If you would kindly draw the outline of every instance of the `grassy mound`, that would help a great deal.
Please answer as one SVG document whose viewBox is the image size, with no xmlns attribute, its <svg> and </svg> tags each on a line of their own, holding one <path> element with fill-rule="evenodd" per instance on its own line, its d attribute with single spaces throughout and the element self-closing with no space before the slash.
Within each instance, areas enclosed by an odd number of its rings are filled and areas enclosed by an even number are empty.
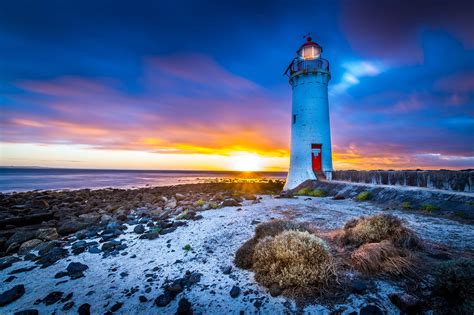
<svg viewBox="0 0 474 315">
<path fill-rule="evenodd" d="M 285 231 L 293 230 L 298 231 L 309 231 L 308 227 L 303 224 L 291 221 L 279 220 L 273 220 L 268 222 L 262 223 L 257 226 L 255 232 L 255 236 L 244 243 L 237 251 L 235 257 L 235 265 L 240 268 L 244 269 L 248 269 L 252 268 L 254 249 L 258 241 L 266 237 L 273 237 Z"/>
<path fill-rule="evenodd" d="M 368 217 L 363 217 L 347 222 L 342 232 L 340 239 L 344 245 L 353 245 L 357 247 L 364 244 L 384 241 L 387 240 L 391 241 L 395 246 L 403 248 L 413 248 L 421 246 L 421 242 L 414 232 L 406 227 L 400 219 L 395 216 L 384 214 Z"/>
<path fill-rule="evenodd" d="M 296 231 L 286 231 L 274 237 L 267 237 L 261 240 L 255 247 L 253 258 L 253 268 L 255 272 L 255 279 L 265 286 L 269 287 L 274 284 L 278 284 L 280 288 L 285 289 L 294 287 L 301 288 L 312 286 L 319 288 L 327 286 L 336 278 L 336 274 L 333 261 L 326 244 L 319 238 L 307 232 Z"/>
<path fill-rule="evenodd" d="M 412 271 L 412 267 L 414 266 L 414 257 L 405 250 L 397 248 L 389 241 L 384 241 L 376 243 L 368 243 L 361 246 L 351 254 L 351 264 L 358 270 L 366 274 L 381 274 L 402 275 Z"/>
<path fill-rule="evenodd" d="M 321 197 L 325 197 L 327 196 L 327 192 L 325 190 L 319 189 L 304 188 L 297 191 L 296 195 L 303 196 Z"/>
<path fill-rule="evenodd" d="M 465 314 L 474 314 L 474 260 L 460 259 L 441 264 L 437 269 L 435 276 L 435 282 L 433 290 L 433 295 L 442 298 L 446 305 L 444 307 L 452 313 Z"/>
<path fill-rule="evenodd" d="M 368 191 L 364 191 L 360 193 L 355 197 L 356 202 L 357 201 L 364 201 L 369 200 L 371 196 L 369 192 Z"/>
</svg>

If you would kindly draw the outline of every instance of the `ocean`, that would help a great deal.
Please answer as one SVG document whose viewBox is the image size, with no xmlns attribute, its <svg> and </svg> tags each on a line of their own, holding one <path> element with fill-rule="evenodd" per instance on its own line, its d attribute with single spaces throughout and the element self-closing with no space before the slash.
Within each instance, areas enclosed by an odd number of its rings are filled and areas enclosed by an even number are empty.
<svg viewBox="0 0 474 315">
<path fill-rule="evenodd" d="M 135 188 L 153 186 L 165 186 L 172 185 L 204 182 L 216 179 L 233 178 L 255 178 L 284 179 L 286 176 L 286 172 L 258 172 L 246 173 L 226 171 L 169 171 L 147 170 L 109 170 L 87 169 L 64 169 L 42 168 L 0 168 L 0 192 L 18 192 L 36 190 L 52 190 L 88 188 L 92 189 L 107 188 Z"/>
</svg>

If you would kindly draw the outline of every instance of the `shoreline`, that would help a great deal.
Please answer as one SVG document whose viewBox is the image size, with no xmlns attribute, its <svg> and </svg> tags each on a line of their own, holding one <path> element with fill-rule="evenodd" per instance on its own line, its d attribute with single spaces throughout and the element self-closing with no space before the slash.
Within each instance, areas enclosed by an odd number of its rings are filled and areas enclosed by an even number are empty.
<svg viewBox="0 0 474 315">
<path fill-rule="evenodd" d="M 324 312 L 338 311 L 343 314 L 374 307 L 389 314 L 396 314 L 399 310 L 390 300 L 389 295 L 406 292 L 404 281 L 378 277 L 366 278 L 350 273 L 346 277 L 355 277 L 364 283 L 364 289 L 349 287 L 348 295 L 340 301 L 329 303 L 315 299 L 302 306 L 284 295 L 272 296 L 267 289 L 256 282 L 252 271 L 237 268 L 234 264 L 235 252 L 253 233 L 258 224 L 276 219 L 284 219 L 310 223 L 323 232 L 343 227 L 346 222 L 354 218 L 387 212 L 382 206 L 371 202 L 357 202 L 350 198 L 336 200 L 331 196 L 321 198 L 304 196 L 283 199 L 279 195 L 284 181 L 271 181 L 259 183 L 242 182 L 191 184 L 130 190 L 114 189 L 35 192 L 10 195 L 1 198 L 13 198 L 16 203 L 15 211 L 34 211 L 36 215 L 52 212 L 53 218 L 42 223 L 0 230 L 1 247 L 10 251 L 0 261 L 0 294 L 19 286 L 25 290 L 17 299 L 0 308 L 2 312 L 10 313 L 33 308 L 41 313 L 77 313 L 80 308 L 89 308 L 91 313 L 144 314 L 155 313 L 174 314 L 186 300 L 195 314 L 255 312 L 273 313 Z M 409 212 L 399 208 L 388 212 L 402 219 L 427 242 L 437 256 L 452 259 L 464 255 L 473 258 L 474 231 L 471 225 L 441 217 Z M 172 297 L 162 295 L 177 281 L 181 284 Z M 1 200 L 2 207 L 6 206 L 5 199 Z"/>
</svg>

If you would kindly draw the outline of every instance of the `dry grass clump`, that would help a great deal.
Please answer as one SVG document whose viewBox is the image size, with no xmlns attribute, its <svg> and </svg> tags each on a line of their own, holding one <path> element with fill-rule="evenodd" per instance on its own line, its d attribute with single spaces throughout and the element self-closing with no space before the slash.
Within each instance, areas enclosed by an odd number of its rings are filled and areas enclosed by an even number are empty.
<svg viewBox="0 0 474 315">
<path fill-rule="evenodd" d="M 309 231 L 309 229 L 306 225 L 299 223 L 291 221 L 281 220 L 273 220 L 268 222 L 262 223 L 257 226 L 255 232 L 255 236 L 247 241 L 237 250 L 235 258 L 235 263 L 237 267 L 244 269 L 248 269 L 252 268 L 253 257 L 255 245 L 259 242 L 258 241 L 266 237 L 272 237 L 277 235 L 285 231 L 293 230 L 302 231 Z"/>
<path fill-rule="evenodd" d="M 384 241 L 385 240 L 389 240 L 396 246 L 402 248 L 415 248 L 421 246 L 421 242 L 414 232 L 405 226 L 401 220 L 393 215 L 382 214 L 369 217 L 363 217 L 351 220 L 345 225 L 340 238 L 341 242 L 345 245 L 353 245 L 357 247 L 364 244 Z"/>
<path fill-rule="evenodd" d="M 351 254 L 351 264 L 358 270 L 367 274 L 382 274 L 382 273 L 394 275 L 403 275 L 413 271 L 414 261 L 414 257 L 408 251 L 397 248 L 389 241 L 385 241 L 374 243 L 368 243 L 361 246 Z"/>
<path fill-rule="evenodd" d="M 310 233 L 292 230 L 283 232 L 274 237 L 267 237 L 261 240 L 256 244 L 253 256 L 253 268 L 255 272 L 255 279 L 259 282 L 268 287 L 274 284 L 278 284 L 280 288 L 284 289 L 297 287 L 298 288 L 312 287 L 323 288 L 327 286 L 336 279 L 336 272 L 332 257 L 324 241 Z"/>
</svg>

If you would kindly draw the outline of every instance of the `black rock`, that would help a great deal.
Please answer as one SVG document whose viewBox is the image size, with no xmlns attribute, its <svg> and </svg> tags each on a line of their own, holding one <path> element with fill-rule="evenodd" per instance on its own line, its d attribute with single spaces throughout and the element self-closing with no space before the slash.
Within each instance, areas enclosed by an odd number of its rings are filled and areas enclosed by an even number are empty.
<svg viewBox="0 0 474 315">
<path fill-rule="evenodd" d="M 165 287 L 165 289 L 168 293 L 169 291 L 173 297 L 182 292 L 184 288 L 183 289 L 182 280 L 180 279 L 178 279 L 174 281 L 173 282 L 171 285 Z"/>
<path fill-rule="evenodd" d="M 172 298 L 170 294 L 171 293 L 169 293 L 165 291 L 165 293 L 159 296 L 155 299 L 155 305 L 159 307 L 162 307 L 166 306 L 171 302 Z"/>
<path fill-rule="evenodd" d="M 355 279 L 351 284 L 351 288 L 353 293 L 360 294 L 367 290 L 367 285 L 365 281 L 359 279 Z"/>
<path fill-rule="evenodd" d="M 413 296 L 406 293 L 392 293 L 394 294 L 389 294 L 389 298 L 391 302 L 399 308 L 403 313 L 407 313 L 412 314 L 420 313 L 422 308 L 421 301 L 417 298 Z"/>
<path fill-rule="evenodd" d="M 239 287 L 235 286 L 234 285 L 230 291 L 230 296 L 233 298 L 235 298 L 239 296 L 240 295 L 240 291 L 241 291 Z"/>
<path fill-rule="evenodd" d="M 93 246 L 91 247 L 90 247 L 88 251 L 89 251 L 89 253 L 97 254 L 102 252 L 101 251 L 97 246 Z"/>
<path fill-rule="evenodd" d="M 72 308 L 74 305 L 75 304 L 74 301 L 70 301 L 70 302 L 65 303 L 62 308 L 62 310 L 65 310 L 66 311 Z"/>
<path fill-rule="evenodd" d="M 14 315 L 37 315 L 39 314 L 38 310 L 32 309 L 27 309 L 29 310 L 25 310 L 19 311 L 14 313 Z"/>
<path fill-rule="evenodd" d="M 73 292 L 72 292 L 68 294 L 63 298 L 61 300 L 62 304 L 63 303 L 70 300 L 73 296 Z"/>
<path fill-rule="evenodd" d="M 70 220 L 70 221 L 63 222 L 58 228 L 57 231 L 60 235 L 66 235 L 74 233 L 86 227 L 85 225 L 79 222 L 74 220 Z"/>
<path fill-rule="evenodd" d="M 183 315 L 188 315 L 193 314 L 192 307 L 191 303 L 185 298 L 183 298 L 179 300 L 178 304 L 178 308 L 176 314 Z"/>
<path fill-rule="evenodd" d="M 0 271 L 9 267 L 14 263 L 21 261 L 19 258 L 11 256 L 6 256 L 8 257 L 1 258 L 0 261 Z"/>
<path fill-rule="evenodd" d="M 239 202 L 232 198 L 228 198 L 230 199 L 225 199 L 221 204 L 222 208 L 223 207 L 238 206 L 239 207 L 243 205 L 239 203 Z"/>
<path fill-rule="evenodd" d="M 5 282 L 10 282 L 17 278 L 16 276 L 10 276 L 3 281 Z"/>
<path fill-rule="evenodd" d="M 90 306 L 91 308 L 90 304 L 86 303 L 84 304 L 83 304 L 79 307 L 78 312 L 79 315 L 90 315 Z"/>
<path fill-rule="evenodd" d="M 269 289 L 269 292 L 272 297 L 274 297 L 278 296 L 282 294 L 282 290 L 280 286 L 277 284 L 275 283 L 271 285 Z"/>
<path fill-rule="evenodd" d="M 25 292 L 24 285 L 16 285 L 11 289 L 6 291 L 1 294 L 0 295 L 0 306 L 4 306 L 18 299 L 23 296 Z"/>
<path fill-rule="evenodd" d="M 118 302 L 114 304 L 110 309 L 111 312 L 115 312 L 119 310 L 122 307 L 123 303 L 119 302 Z"/>
<path fill-rule="evenodd" d="M 143 303 L 148 301 L 148 298 L 147 300 L 146 296 L 141 295 L 140 297 L 139 295 L 139 301 Z"/>
<path fill-rule="evenodd" d="M 63 294 L 64 293 L 59 291 L 55 291 L 50 293 L 42 300 L 44 304 L 49 305 L 51 305 L 57 302 L 62 298 Z"/>
<path fill-rule="evenodd" d="M 139 234 L 143 234 L 145 231 L 145 227 L 141 224 L 139 224 L 135 226 L 133 231 L 135 232 L 133 233 Z"/>
<path fill-rule="evenodd" d="M 41 268 L 45 268 L 50 266 L 57 262 L 59 260 L 67 256 L 69 251 L 63 248 L 56 247 L 51 249 L 48 253 L 42 256 L 40 256 L 36 262 L 37 263 L 42 265 Z"/>
<path fill-rule="evenodd" d="M 69 273 L 64 271 L 63 271 L 56 273 L 57 274 L 53 277 L 57 279 L 60 278 L 64 277 L 68 275 L 69 275 Z"/>
<path fill-rule="evenodd" d="M 374 305 L 366 305 L 361 308 L 359 312 L 359 315 L 384 315 L 384 313 L 378 306 Z"/>
<path fill-rule="evenodd" d="M 36 268 L 38 266 L 33 266 L 29 267 L 25 267 L 13 270 L 10 272 L 8 273 L 10 274 L 14 274 L 21 273 L 25 272 L 30 271 Z"/>
<path fill-rule="evenodd" d="M 143 234 L 138 238 L 141 239 L 146 239 L 151 240 L 155 239 L 159 237 L 159 233 L 157 232 L 148 232 L 144 234 Z"/>
<path fill-rule="evenodd" d="M 72 262 L 68 265 L 67 270 L 70 273 L 81 272 L 87 270 L 89 267 L 87 265 L 77 262 Z"/>
</svg>

